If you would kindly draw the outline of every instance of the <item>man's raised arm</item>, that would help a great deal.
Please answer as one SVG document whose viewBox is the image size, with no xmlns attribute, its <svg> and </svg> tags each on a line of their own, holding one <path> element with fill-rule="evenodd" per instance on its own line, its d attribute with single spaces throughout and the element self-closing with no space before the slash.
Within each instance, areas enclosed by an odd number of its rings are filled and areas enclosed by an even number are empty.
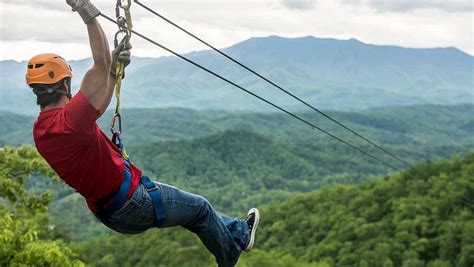
<svg viewBox="0 0 474 267">
<path fill-rule="evenodd" d="M 93 106 L 102 113 L 106 110 L 111 100 L 113 93 L 114 85 L 116 81 L 115 76 L 111 74 L 112 60 L 108 44 L 107 39 L 99 23 L 96 18 L 101 12 L 88 0 L 65 0 L 73 9 L 73 10 L 78 12 L 87 26 L 90 44 L 92 52 L 93 62 L 93 66 L 85 75 L 82 81 L 80 90 Z M 113 51 L 118 54 L 123 51 Z"/>
<path fill-rule="evenodd" d="M 88 0 L 65 0 L 72 7 L 73 11 L 77 11 L 87 26 L 89 36 L 89 40 L 92 52 L 93 62 L 93 66 L 85 75 L 82 81 L 80 90 L 93 106 L 102 113 L 104 112 L 103 107 L 108 95 L 108 91 L 109 75 L 112 62 L 106 37 L 99 23 L 96 18 L 101 12 Z"/>
</svg>

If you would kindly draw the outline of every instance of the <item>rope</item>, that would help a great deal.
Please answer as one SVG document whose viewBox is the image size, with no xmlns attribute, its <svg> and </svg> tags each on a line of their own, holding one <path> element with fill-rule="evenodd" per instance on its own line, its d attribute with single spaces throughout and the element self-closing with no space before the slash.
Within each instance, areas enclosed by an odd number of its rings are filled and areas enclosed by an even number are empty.
<svg viewBox="0 0 474 267">
<path fill-rule="evenodd" d="M 190 32 L 149 7 L 142 3 L 138 0 L 132 0 L 137 4 L 143 8 L 148 11 L 170 24 L 189 35 L 218 53 L 250 72 L 281 91 L 292 97 L 306 106 L 340 126 L 378 149 L 386 154 L 402 163 L 408 167 L 411 167 L 411 164 L 392 153 L 369 139 L 360 134 L 356 131 L 350 128 L 341 122 L 340 122 L 331 116 L 308 103 L 279 85 L 260 74 L 224 52 L 205 41 Z"/>
<path fill-rule="evenodd" d="M 324 133 L 329 136 L 359 152 L 372 159 L 386 166 L 395 170 L 398 170 L 398 168 L 391 164 L 379 158 L 374 156 L 368 152 L 333 134 L 312 123 L 297 115 L 261 97 L 239 85 L 222 76 L 191 60 L 166 47 L 151 39 L 133 30 L 132 29 L 132 33 L 147 41 L 161 48 L 185 61 L 197 67 L 222 80 L 247 93 L 272 106 L 276 108 L 290 116 Z M 115 24 L 118 23 L 106 15 L 101 13 L 100 15 L 107 20 Z"/>
<path fill-rule="evenodd" d="M 121 6 L 120 2 L 117 2 L 117 7 L 116 11 L 117 19 L 117 25 L 119 26 L 119 30 L 115 37 L 115 47 L 119 46 L 117 38 L 119 33 L 126 32 L 124 47 L 130 42 L 130 38 L 132 33 L 132 21 L 130 9 L 130 3 L 126 5 Z M 123 62 L 117 62 L 116 65 L 116 78 L 117 76 L 115 89 L 116 103 L 116 107 L 115 114 L 120 116 L 121 112 L 120 105 L 120 97 L 122 81 L 124 76 L 124 69 L 125 67 Z M 119 8 L 120 6 L 124 11 L 125 19 L 120 15 Z M 125 26 L 126 23 L 126 28 Z"/>
<path fill-rule="evenodd" d="M 129 156 L 124 147 L 121 138 L 122 129 L 121 110 L 121 105 L 120 96 L 125 67 L 124 63 L 119 61 L 117 60 L 116 64 L 115 75 L 116 76 L 115 93 L 116 102 L 115 113 L 112 118 L 111 123 L 112 141 L 120 148 L 122 156 L 125 160 L 129 160 Z M 115 48 L 117 48 L 119 44 L 118 39 L 119 34 L 124 33 L 125 35 L 122 40 L 124 43 L 124 47 L 126 47 L 130 41 L 133 26 L 132 23 L 131 13 L 130 11 L 131 1 L 129 0 L 127 4 L 123 5 L 121 0 L 117 0 L 116 9 L 116 19 L 115 23 L 118 25 L 119 29 L 115 35 L 114 42 Z M 124 9 L 125 18 L 120 15 L 120 9 Z M 118 132 L 115 128 L 115 123 L 118 118 Z"/>
</svg>

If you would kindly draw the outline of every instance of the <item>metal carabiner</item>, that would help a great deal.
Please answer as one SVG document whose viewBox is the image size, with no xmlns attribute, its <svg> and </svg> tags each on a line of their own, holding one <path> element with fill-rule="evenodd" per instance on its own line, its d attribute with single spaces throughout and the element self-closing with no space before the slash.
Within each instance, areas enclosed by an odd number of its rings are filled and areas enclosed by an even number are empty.
<svg viewBox="0 0 474 267">
<path fill-rule="evenodd" d="M 117 31 L 114 37 L 114 48 L 117 48 L 119 44 L 119 40 L 118 37 L 120 34 L 124 34 L 125 35 L 122 39 L 123 41 L 126 37 L 128 40 L 129 36 L 129 32 L 127 30 L 123 29 L 122 29 L 118 31 Z"/>
<path fill-rule="evenodd" d="M 127 23 L 126 18 L 122 16 L 118 16 L 120 17 L 117 17 L 117 24 L 119 28 L 119 30 L 127 30 L 127 25 L 126 27 Z"/>
<path fill-rule="evenodd" d="M 122 8 L 127 8 L 131 6 L 131 0 L 117 0 L 117 4 L 116 5 L 121 8 L 124 9 Z"/>
<path fill-rule="evenodd" d="M 117 0 L 115 11 L 116 15 L 117 24 L 119 28 L 119 30 L 127 30 L 127 18 L 128 20 L 127 14 L 129 14 L 129 9 L 131 5 L 131 0 Z M 124 15 L 122 15 L 120 9 L 123 9 L 124 11 Z"/>
<path fill-rule="evenodd" d="M 115 129 L 115 124 L 117 117 L 118 119 L 118 125 L 119 129 L 118 133 L 120 134 L 122 131 L 122 124 L 121 115 L 117 113 L 115 113 L 112 118 L 110 126 L 111 126 L 111 130 L 112 134 L 114 134 L 118 132 Z"/>
<path fill-rule="evenodd" d="M 117 0 L 115 10 L 117 20 L 120 18 L 118 17 L 122 17 L 120 13 L 121 13 L 120 10 L 121 9 L 129 8 L 131 5 L 131 0 Z M 123 1 L 127 1 L 126 4 L 123 4 Z"/>
</svg>

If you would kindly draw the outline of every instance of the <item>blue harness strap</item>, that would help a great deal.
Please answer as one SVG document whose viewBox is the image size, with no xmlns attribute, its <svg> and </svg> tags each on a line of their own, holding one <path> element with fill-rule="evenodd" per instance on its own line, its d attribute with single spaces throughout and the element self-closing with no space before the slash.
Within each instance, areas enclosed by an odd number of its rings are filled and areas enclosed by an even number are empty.
<svg viewBox="0 0 474 267">
<path fill-rule="evenodd" d="M 111 215 L 116 211 L 120 209 L 125 202 L 131 185 L 131 178 L 130 165 L 129 161 L 124 161 L 125 163 L 124 179 L 123 179 L 119 189 L 113 201 L 108 205 L 100 210 L 98 214 L 102 217 L 107 217 Z"/>
<path fill-rule="evenodd" d="M 155 213 L 155 216 L 158 222 L 159 221 L 165 219 L 166 217 L 162 204 L 160 191 L 158 185 L 149 179 L 149 177 L 145 176 L 141 176 L 141 178 L 140 182 L 144 185 L 148 192 L 152 201 Z"/>
<path fill-rule="evenodd" d="M 97 215 L 101 217 L 107 217 L 111 215 L 120 209 L 126 201 L 127 197 L 131 184 L 131 179 L 130 162 L 127 160 L 125 160 L 126 167 L 124 173 L 124 178 L 116 195 L 113 201 L 108 205 L 100 210 Z M 161 194 L 158 185 L 152 181 L 146 176 L 141 176 L 140 182 L 146 189 L 152 201 L 154 210 L 155 217 L 158 222 L 166 218 L 161 199 Z"/>
<path fill-rule="evenodd" d="M 124 178 L 116 195 L 113 201 L 108 205 L 100 210 L 97 215 L 101 217 L 107 217 L 111 215 L 122 207 L 126 201 L 131 184 L 131 174 L 130 167 L 131 165 L 126 152 L 119 132 L 112 130 L 113 135 L 112 137 L 112 141 L 120 150 L 121 154 L 124 159 L 125 165 Z M 166 218 L 161 199 L 161 194 L 158 185 L 152 181 L 146 176 L 141 176 L 140 182 L 146 189 L 151 198 L 154 210 L 155 216 L 158 222 Z"/>
</svg>

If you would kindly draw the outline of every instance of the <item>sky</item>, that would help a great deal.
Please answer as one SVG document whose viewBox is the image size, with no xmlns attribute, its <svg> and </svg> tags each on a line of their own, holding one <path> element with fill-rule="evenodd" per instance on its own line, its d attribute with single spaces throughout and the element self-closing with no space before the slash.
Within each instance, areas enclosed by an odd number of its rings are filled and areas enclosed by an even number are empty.
<svg viewBox="0 0 474 267">
<path fill-rule="evenodd" d="M 227 47 L 249 38 L 274 35 L 289 37 L 313 36 L 326 38 L 347 39 L 354 38 L 366 43 L 384 45 L 394 45 L 406 47 L 455 47 L 474 56 L 474 2 L 470 0 L 253 0 L 140 0 L 145 4 L 212 44 L 220 48 Z M 39 53 L 54 52 L 70 60 L 90 57 L 86 27 L 78 15 L 71 10 L 64 0 L 0 0 L 0 60 L 26 60 Z M 162 21 L 135 4 L 131 4 L 134 24 L 134 29 L 181 53 L 206 49 L 206 47 Z M 132 54 L 136 56 L 151 57 L 169 55 L 159 48 L 153 46 L 138 38 L 134 38 Z M 104 13 L 113 17 L 115 12 L 115 0 L 91 0 Z M 117 27 L 100 18 L 110 44 Z"/>
</svg>

